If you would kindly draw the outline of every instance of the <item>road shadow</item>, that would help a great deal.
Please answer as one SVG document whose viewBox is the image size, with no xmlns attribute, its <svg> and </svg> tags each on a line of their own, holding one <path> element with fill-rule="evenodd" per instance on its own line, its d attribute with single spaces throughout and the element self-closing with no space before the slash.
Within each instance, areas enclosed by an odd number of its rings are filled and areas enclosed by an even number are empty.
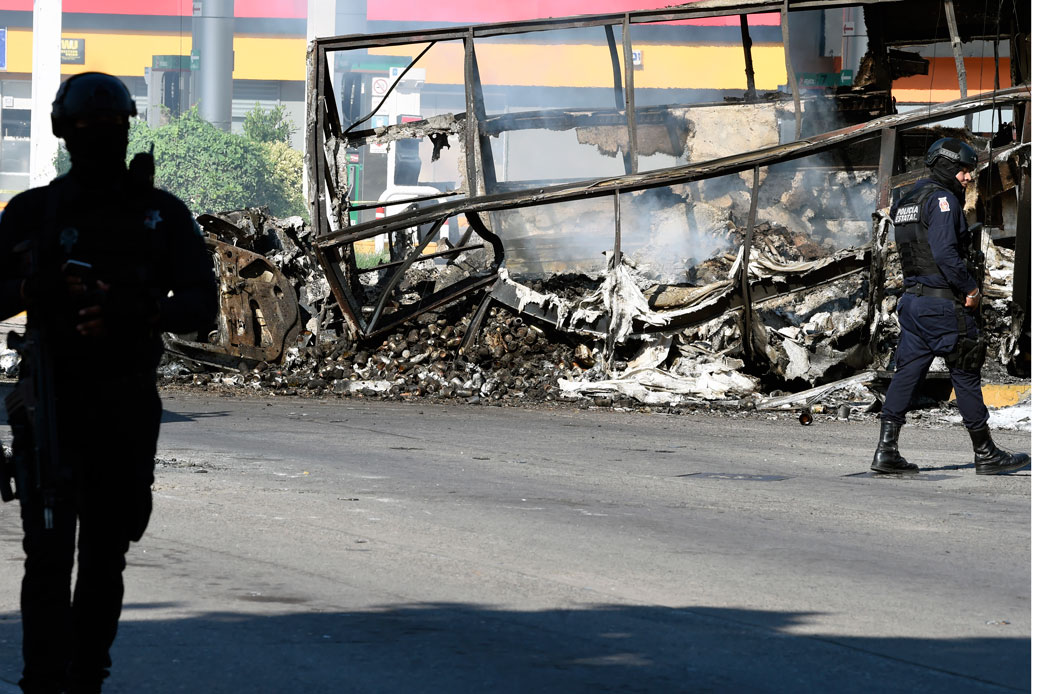
<svg viewBox="0 0 1040 694">
<path fill-rule="evenodd" d="M 988 638 L 898 638 L 826 635 L 811 630 L 815 614 L 703 607 L 618 606 L 532 611 L 499 609 L 469 604 L 394 605 L 363 611 L 326 612 L 307 608 L 305 597 L 251 595 L 238 599 L 285 612 L 263 616 L 232 610 L 173 620 L 155 620 L 149 605 L 127 605 L 114 652 L 115 673 L 105 688 L 107 694 L 136 692 L 279 693 L 433 693 L 716 692 L 985 692 L 1029 690 L 1029 639 L 1000 637 L 998 625 Z M 0 615 L 0 679 L 17 680 L 19 628 L 17 615 Z"/>
<path fill-rule="evenodd" d="M 226 417 L 231 416 L 231 412 L 227 411 L 202 412 L 182 413 L 171 411 L 164 408 L 162 412 L 161 424 L 172 423 L 192 422 L 203 419 Z"/>
<path fill-rule="evenodd" d="M 965 464 L 953 464 L 938 466 L 940 465 L 928 466 L 922 466 L 920 471 L 949 471 L 973 469 L 975 464 L 971 463 L 967 463 Z"/>
<path fill-rule="evenodd" d="M 931 466 L 923 466 L 920 468 L 922 472 L 927 471 L 946 471 L 969 470 L 974 470 L 975 466 L 973 463 L 968 463 L 964 464 L 952 464 L 940 466 L 939 465 Z M 1031 462 L 1030 464 L 1011 473 L 1013 475 L 1021 473 L 1027 473 L 1031 474 Z"/>
<path fill-rule="evenodd" d="M 168 423 L 191 422 L 202 419 L 232 416 L 230 411 L 201 412 L 183 413 L 171 411 L 163 408 L 161 423 Z M 14 382 L 2 382 L 0 385 L 0 425 L 8 425 L 8 421 L 6 409 L 3 405 L 3 399 L 14 389 Z"/>
</svg>

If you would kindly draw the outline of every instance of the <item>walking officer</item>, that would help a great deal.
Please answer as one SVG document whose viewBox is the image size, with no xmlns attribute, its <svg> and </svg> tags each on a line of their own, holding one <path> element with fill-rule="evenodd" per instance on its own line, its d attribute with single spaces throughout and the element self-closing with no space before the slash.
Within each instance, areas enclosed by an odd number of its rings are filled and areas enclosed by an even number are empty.
<svg viewBox="0 0 1040 694">
<path fill-rule="evenodd" d="M 162 410 L 154 379 L 165 331 L 184 333 L 206 329 L 215 315 L 217 295 L 211 260 L 188 209 L 175 196 L 152 187 L 153 166 L 149 155 L 126 167 L 129 118 L 137 114 L 135 104 L 121 80 L 107 74 L 88 72 L 70 77 L 59 87 L 52 109 L 53 133 L 64 139 L 72 162 L 70 173 L 12 198 L 0 221 L 0 319 L 27 310 L 27 324 L 19 383 L 6 405 L 14 436 L 14 471 L 24 531 L 25 570 L 21 592 L 24 668 L 20 686 L 24 692 L 99 692 L 111 664 L 109 650 L 115 638 L 123 597 L 123 571 L 129 543 L 141 539 L 150 518 L 154 457 Z M 78 528 L 78 558 L 74 592 L 71 586 Z"/>
<path fill-rule="evenodd" d="M 994 444 L 987 423 L 989 416 L 981 392 L 981 370 L 985 357 L 985 343 L 976 322 L 981 298 L 981 273 L 977 282 L 967 266 L 971 258 L 971 236 L 964 212 L 965 189 L 978 162 L 977 154 L 968 144 L 952 138 L 942 138 L 931 145 L 924 160 L 931 173 L 897 202 L 891 212 L 903 275 L 904 291 L 897 308 L 901 330 L 896 356 L 896 372 L 888 389 L 881 416 L 881 435 L 870 469 L 880 473 L 918 473 L 918 466 L 899 455 L 898 440 L 912 397 L 924 379 L 935 356 L 944 357 L 956 394 L 956 401 L 973 446 L 975 471 L 982 476 L 1012 472 L 1030 464 L 1029 454 L 1004 452 Z"/>
</svg>

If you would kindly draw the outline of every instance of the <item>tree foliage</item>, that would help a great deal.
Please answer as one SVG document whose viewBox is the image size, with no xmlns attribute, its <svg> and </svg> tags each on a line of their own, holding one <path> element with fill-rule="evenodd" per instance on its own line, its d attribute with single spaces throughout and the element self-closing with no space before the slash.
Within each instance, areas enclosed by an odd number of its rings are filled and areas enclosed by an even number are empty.
<svg viewBox="0 0 1040 694">
<path fill-rule="evenodd" d="M 260 142 L 289 144 L 296 129 L 285 111 L 285 105 L 280 105 L 266 112 L 257 101 L 254 107 L 246 114 L 243 124 L 243 131 L 247 138 Z"/>
<path fill-rule="evenodd" d="M 141 119 L 131 119 L 127 161 L 139 152 L 146 152 L 153 143 L 156 167 L 155 185 L 176 195 L 184 201 L 194 214 L 266 205 L 275 216 L 306 215 L 302 193 L 303 156 L 291 149 L 286 141 L 260 141 L 247 136 L 222 131 L 201 118 L 196 107 L 157 128 L 151 128 Z M 68 171 L 68 154 L 62 147 L 54 161 L 59 174 Z"/>
<path fill-rule="evenodd" d="M 302 153 L 290 147 L 287 143 L 279 141 L 264 144 L 269 160 L 273 166 L 274 183 L 279 190 L 294 192 L 281 213 L 274 213 L 278 216 L 298 215 L 307 218 L 306 205 L 302 195 L 304 158 Z"/>
</svg>

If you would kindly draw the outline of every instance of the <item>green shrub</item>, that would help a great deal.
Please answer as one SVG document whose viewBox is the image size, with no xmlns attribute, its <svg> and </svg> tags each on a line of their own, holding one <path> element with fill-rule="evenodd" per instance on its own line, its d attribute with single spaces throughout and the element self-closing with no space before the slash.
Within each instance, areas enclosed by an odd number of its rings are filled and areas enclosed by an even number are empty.
<svg viewBox="0 0 1040 694">
<path fill-rule="evenodd" d="M 131 119 L 128 153 L 128 162 L 137 152 L 146 152 L 153 143 L 156 166 L 155 185 L 177 195 L 196 214 L 266 205 L 275 216 L 307 215 L 302 193 L 303 155 L 290 148 L 286 140 L 263 141 L 220 130 L 201 118 L 195 107 L 157 128 L 151 128 L 141 119 Z M 292 133 L 291 123 L 286 123 L 280 106 L 274 126 L 265 131 L 255 128 L 254 132 Z M 61 146 L 54 162 L 59 174 L 68 170 L 70 163 L 67 151 Z"/>
<path fill-rule="evenodd" d="M 285 112 L 285 105 L 280 105 L 266 112 L 257 101 L 252 110 L 246 114 L 243 125 L 243 131 L 247 138 L 260 142 L 289 144 L 296 129 L 291 120 Z"/>
</svg>

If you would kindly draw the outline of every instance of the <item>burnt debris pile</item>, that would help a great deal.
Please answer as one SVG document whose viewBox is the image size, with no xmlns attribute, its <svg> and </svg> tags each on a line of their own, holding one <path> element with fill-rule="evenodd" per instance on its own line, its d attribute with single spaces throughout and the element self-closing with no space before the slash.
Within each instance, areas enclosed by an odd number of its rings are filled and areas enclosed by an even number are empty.
<svg viewBox="0 0 1040 694">
<path fill-rule="evenodd" d="M 422 314 L 379 342 L 366 345 L 336 336 L 332 330 L 302 332 L 297 344 L 287 350 L 282 363 L 240 363 L 238 370 L 220 369 L 179 357 L 169 358 L 161 371 L 167 383 L 240 387 L 278 395 L 326 394 L 391 398 L 430 397 L 470 400 L 540 402 L 557 399 L 559 378 L 575 376 L 595 363 L 592 347 L 584 343 L 571 341 L 548 326 L 531 325 L 505 308 L 491 308 L 469 350 L 458 354 L 476 306 L 464 301 L 438 312 Z"/>
<path fill-rule="evenodd" d="M 221 282 L 221 314 L 214 330 L 194 343 L 182 336 L 168 336 L 169 353 L 159 373 L 166 384 L 245 389 L 277 395 L 326 395 L 391 398 L 448 398 L 477 403 L 540 403 L 559 400 L 602 406 L 667 406 L 718 404 L 766 410 L 800 408 L 863 412 L 876 406 L 897 339 L 896 301 L 899 293 L 898 257 L 888 246 L 878 312 L 871 318 L 868 252 L 863 247 L 839 249 L 831 236 L 763 221 L 753 229 L 748 281 L 753 308 L 746 320 L 738 270 L 746 229 L 734 226 L 716 232 L 711 255 L 684 269 L 690 282 L 663 285 L 659 274 L 623 257 L 617 265 L 608 260 L 600 273 L 511 274 L 504 267 L 488 292 L 467 296 L 442 308 L 421 313 L 375 339 L 355 340 L 346 335 L 342 316 L 309 246 L 310 231 L 299 219 L 277 220 L 261 209 L 203 217 Z M 985 317 L 992 331 L 988 377 L 1006 373 L 1004 366 L 1013 358 L 1022 318 L 1009 309 L 1014 252 L 984 239 L 990 266 Z M 470 258 L 415 264 L 401 285 L 400 299 L 405 300 Z M 263 313 L 263 294 L 279 287 L 292 298 L 297 312 Z M 485 295 L 491 296 L 490 309 L 479 311 Z"/>
</svg>

